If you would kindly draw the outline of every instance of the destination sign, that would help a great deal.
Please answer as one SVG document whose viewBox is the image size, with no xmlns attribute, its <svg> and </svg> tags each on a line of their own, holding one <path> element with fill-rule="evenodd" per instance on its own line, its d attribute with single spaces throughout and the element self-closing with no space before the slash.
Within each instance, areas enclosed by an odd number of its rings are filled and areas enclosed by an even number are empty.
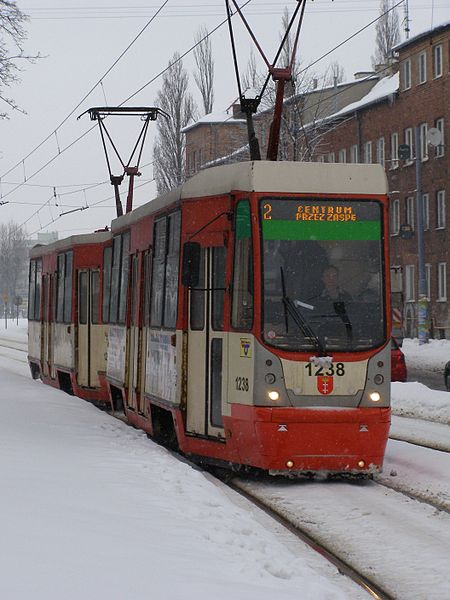
<svg viewBox="0 0 450 600">
<path fill-rule="evenodd" d="M 263 234 L 264 239 L 292 240 L 297 239 L 337 240 L 341 239 L 366 240 L 378 240 L 381 236 L 381 204 L 373 200 L 361 201 L 345 201 L 308 199 L 272 198 L 262 199 L 260 206 Z"/>
</svg>

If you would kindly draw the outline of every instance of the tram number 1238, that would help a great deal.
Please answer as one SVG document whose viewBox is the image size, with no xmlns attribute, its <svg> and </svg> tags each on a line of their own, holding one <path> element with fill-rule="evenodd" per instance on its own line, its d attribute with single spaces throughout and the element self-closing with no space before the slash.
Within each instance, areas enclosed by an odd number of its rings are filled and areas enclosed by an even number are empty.
<svg viewBox="0 0 450 600">
<path fill-rule="evenodd" d="M 249 391 L 249 382 L 248 378 L 244 377 L 236 377 L 235 381 L 236 385 L 236 390 L 245 392 Z"/>
<path fill-rule="evenodd" d="M 308 376 L 345 376 L 345 367 L 344 363 L 339 362 L 334 365 L 332 364 L 328 367 L 324 367 L 316 366 L 311 363 L 307 363 L 305 366 Z"/>
</svg>

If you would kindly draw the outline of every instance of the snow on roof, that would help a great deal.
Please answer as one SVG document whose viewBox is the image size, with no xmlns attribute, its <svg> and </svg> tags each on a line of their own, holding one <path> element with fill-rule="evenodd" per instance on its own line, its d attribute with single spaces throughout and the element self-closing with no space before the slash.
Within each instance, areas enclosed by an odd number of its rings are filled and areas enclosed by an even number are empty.
<svg viewBox="0 0 450 600">
<path fill-rule="evenodd" d="M 398 44 L 392 48 L 393 51 L 397 51 L 402 48 L 406 47 L 409 45 L 413 44 L 423 37 L 426 37 L 446 28 L 450 25 L 450 20 L 447 21 L 435 26 L 431 29 L 427 29 L 408 39 Z"/>
<path fill-rule="evenodd" d="M 231 109 L 229 111 L 225 111 L 210 113 L 202 117 L 195 122 L 189 125 L 182 129 L 182 133 L 185 133 L 191 129 L 195 127 L 199 126 L 203 124 L 210 124 L 219 123 L 224 125 L 229 124 L 246 123 L 245 119 L 238 119 L 233 117 L 233 113 Z"/>
<path fill-rule="evenodd" d="M 383 78 L 361 99 L 346 106 L 339 111 L 323 119 L 322 123 L 350 113 L 378 102 L 396 93 L 399 87 L 399 74 L 397 73 L 391 76 Z"/>
</svg>

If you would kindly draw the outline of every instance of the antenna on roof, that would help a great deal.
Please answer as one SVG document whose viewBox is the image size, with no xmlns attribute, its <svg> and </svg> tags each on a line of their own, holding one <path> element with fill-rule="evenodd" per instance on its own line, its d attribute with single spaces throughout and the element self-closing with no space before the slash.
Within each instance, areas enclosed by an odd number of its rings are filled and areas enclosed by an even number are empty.
<svg viewBox="0 0 450 600">
<path fill-rule="evenodd" d="M 129 184 L 126 208 L 126 213 L 131 212 L 133 203 L 134 177 L 142 175 L 139 171 L 139 165 L 148 128 L 149 122 L 156 120 L 159 113 L 168 118 L 170 116 L 160 109 L 155 107 L 93 107 L 84 112 L 78 118 L 89 112 L 90 120 L 97 120 L 100 131 L 111 183 L 114 187 L 115 191 L 116 210 L 118 217 L 123 215 L 123 210 L 120 198 L 119 188 L 126 174 L 129 178 Z M 114 116 L 116 115 L 139 116 L 143 122 L 142 127 L 135 145 L 127 162 L 125 163 L 118 151 L 105 125 L 104 121 L 106 116 Z M 120 175 L 113 175 L 109 158 L 105 136 L 109 140 L 110 144 L 122 166 L 124 172 Z M 132 167 L 131 163 L 136 153 L 138 158 Z"/>
</svg>

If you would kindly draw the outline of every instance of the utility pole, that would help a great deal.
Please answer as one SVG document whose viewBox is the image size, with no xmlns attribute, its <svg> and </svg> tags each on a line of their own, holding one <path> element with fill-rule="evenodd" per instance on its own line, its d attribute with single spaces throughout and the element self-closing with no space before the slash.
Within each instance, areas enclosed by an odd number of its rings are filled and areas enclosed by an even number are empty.
<svg viewBox="0 0 450 600">
<path fill-rule="evenodd" d="M 422 180 L 422 164 L 420 132 L 419 126 L 415 126 L 415 141 L 416 155 L 415 159 L 416 175 L 416 193 L 417 237 L 418 275 L 418 331 L 419 345 L 428 343 L 429 339 L 428 312 L 428 294 L 426 278 L 425 261 L 424 229 L 423 216 Z M 423 142 L 427 145 L 427 139 Z"/>
</svg>

